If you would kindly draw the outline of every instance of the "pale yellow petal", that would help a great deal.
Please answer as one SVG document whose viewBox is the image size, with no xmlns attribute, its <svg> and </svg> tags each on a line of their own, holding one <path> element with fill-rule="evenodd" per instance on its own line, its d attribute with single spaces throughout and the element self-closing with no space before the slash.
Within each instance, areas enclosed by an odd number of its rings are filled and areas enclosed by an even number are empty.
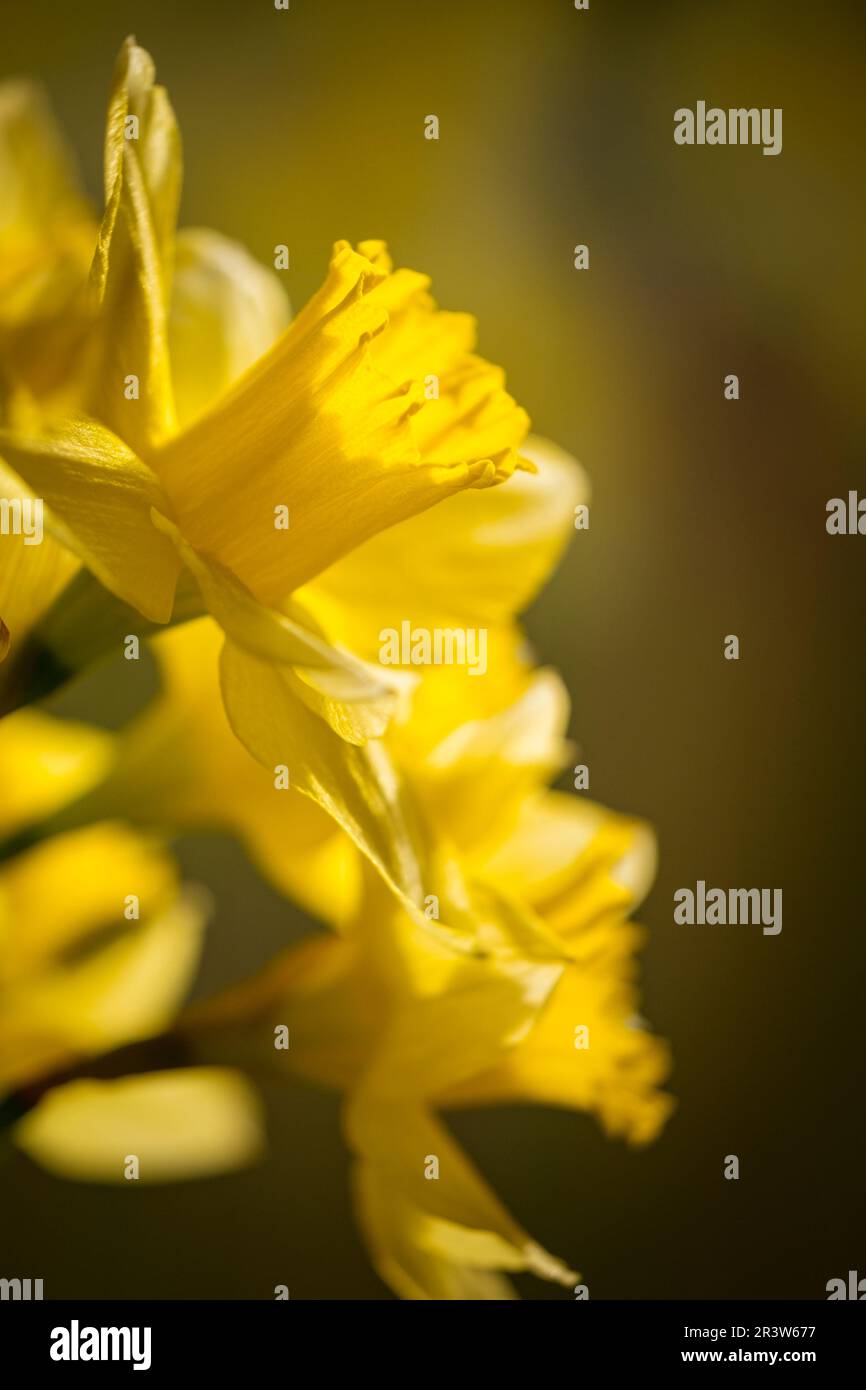
<svg viewBox="0 0 866 1390">
<path fill-rule="evenodd" d="M 530 903 L 562 934 L 571 937 L 613 906 L 627 916 L 645 897 L 655 876 L 657 855 L 654 833 L 645 822 L 617 814 L 580 796 L 558 792 L 545 792 L 524 801 L 512 830 L 483 855 L 483 874 L 506 891 L 517 893 Z"/>
<path fill-rule="evenodd" d="M 339 936 L 329 931 L 310 935 L 272 960 L 257 975 L 185 1010 L 180 1026 L 207 1045 L 209 1040 L 222 1036 L 228 1055 L 251 1055 L 283 1082 L 288 1069 L 317 1085 L 344 1091 L 355 1085 L 363 1073 L 391 1004 L 386 984 L 373 969 L 365 947 L 353 934 Z M 290 1045 L 284 1052 L 273 1048 L 276 1027 L 289 1029 Z"/>
<path fill-rule="evenodd" d="M 421 795 L 441 833 L 451 835 L 467 856 L 484 856 L 485 848 L 498 843 L 512 826 L 526 800 L 560 770 L 569 751 L 564 736 L 569 710 L 568 694 L 559 676 L 551 670 L 537 671 L 520 699 L 489 718 L 461 723 L 437 745 L 414 771 Z"/>
<path fill-rule="evenodd" d="M 114 741 L 110 734 L 87 725 L 56 719 L 33 709 L 23 709 L 0 720 L 0 767 L 3 779 L 3 795 L 0 801 L 0 837 L 7 836 L 36 821 L 47 818 L 96 784 L 106 773 L 111 763 Z"/>
<path fill-rule="evenodd" d="M 165 682 L 165 692 L 123 736 L 114 791 L 125 815 L 144 823 L 192 828 L 217 825 L 240 836 L 259 869 L 277 889 L 298 902 L 313 915 L 336 926 L 346 921 L 354 910 L 360 891 L 360 861 L 353 843 L 312 799 L 275 783 L 274 767 L 265 767 L 250 754 L 233 732 L 223 704 L 219 681 L 219 655 L 224 639 L 212 619 L 204 619 L 162 632 L 152 642 Z"/>
<path fill-rule="evenodd" d="M 610 1137 L 622 1137 L 637 1145 L 654 1139 L 675 1106 L 671 1097 L 658 1089 L 671 1071 L 668 1044 L 648 1031 L 636 1017 L 636 993 L 631 983 L 603 970 L 569 966 L 561 978 L 538 1022 L 519 1046 L 507 1053 L 493 1070 L 479 1074 L 448 1092 L 440 1101 L 445 1106 L 536 1102 L 595 1112 Z"/>
<path fill-rule="evenodd" d="M 47 507 L 49 525 L 61 542 L 76 554 L 106 588 L 153 621 L 164 622 L 170 618 L 180 562 L 172 544 L 152 523 L 151 512 L 167 505 L 158 483 L 150 469 L 111 432 L 89 420 L 78 420 L 38 437 L 28 438 L 0 430 L 0 453 Z"/>
<path fill-rule="evenodd" d="M 254 981 L 229 993 L 213 1005 L 216 1017 L 255 1018 L 253 1046 L 259 1049 L 272 1030 L 261 1025 L 262 1018 L 289 1026 L 293 1043 L 286 1063 L 314 1081 L 343 1090 L 356 1084 L 363 1073 L 366 1089 L 396 1104 L 408 1096 L 434 1096 L 479 1071 L 487 1070 L 526 1035 L 564 967 L 556 939 L 548 940 L 546 958 L 534 940 L 527 949 L 518 931 L 494 935 L 492 920 L 474 906 L 466 924 L 443 893 L 441 921 L 422 921 L 399 909 L 386 886 L 370 882 L 364 904 L 341 938 L 323 934 L 302 942 L 273 961 Z M 478 958 L 473 959 L 466 945 L 477 944 Z"/>
<path fill-rule="evenodd" d="M 119 823 L 101 823 L 43 840 L 0 865 L 0 983 L 30 976 L 72 948 L 98 936 L 105 929 L 123 923 L 129 895 L 136 895 L 141 920 L 155 917 L 169 905 L 177 890 L 177 872 L 172 858 L 152 842 Z"/>
<path fill-rule="evenodd" d="M 538 466 L 538 474 L 516 473 L 504 487 L 462 492 L 366 542 L 320 575 L 309 585 L 312 606 L 330 604 L 337 637 L 371 660 L 379 649 L 382 629 L 398 628 L 404 619 L 415 627 L 438 628 L 497 626 L 524 610 L 553 568 L 573 528 L 574 507 L 589 496 L 584 473 L 569 456 L 546 441 L 530 438 L 521 451 Z M 394 576 L 400 574 L 400 585 L 395 589 Z"/>
<path fill-rule="evenodd" d="M 410 668 L 421 677 L 413 689 L 407 706 L 399 707 L 390 727 L 390 742 L 399 761 L 412 769 L 424 765 L 432 752 L 460 725 L 473 721 L 484 721 L 501 716 L 528 693 L 534 677 L 534 655 L 522 632 L 514 625 L 489 629 L 486 644 L 487 670 L 483 676 L 475 675 L 470 665 L 446 664 Z M 389 665 L 384 668 L 389 674 L 395 669 Z"/>
<path fill-rule="evenodd" d="M 354 844 L 312 800 L 278 783 L 273 769 L 262 766 L 243 746 L 228 722 L 219 686 L 219 656 L 224 639 L 214 621 L 207 618 L 163 630 L 151 641 L 163 678 L 163 692 L 114 740 L 115 761 L 79 811 L 94 818 L 121 817 L 142 826 L 174 830 L 217 829 L 239 836 L 261 872 L 282 892 L 301 904 L 313 915 L 336 926 L 349 919 L 360 892 L 360 860 Z"/>
<path fill-rule="evenodd" d="M 14 659 L 31 629 L 47 610 L 78 569 L 78 561 L 70 551 L 44 532 L 45 523 L 43 519 L 41 544 L 32 543 L 39 531 L 37 515 L 32 508 L 35 498 L 16 476 L 0 463 L 0 501 L 6 501 L 12 509 L 18 503 L 19 533 L 15 535 L 10 522 L 9 533 L 0 534 L 0 618 L 7 632 L 7 651 L 0 654 L 0 659 Z M 15 513 L 10 509 L 9 515 L 14 520 Z"/>
<path fill-rule="evenodd" d="M 66 1067 L 77 1060 L 159 1032 L 169 1024 L 189 987 L 199 961 L 206 904 L 200 894 L 186 893 L 154 920 L 123 924 L 130 929 L 116 933 L 108 943 L 45 969 L 39 974 L 19 977 L 4 990 L 0 1020 L 0 1085 L 12 1087 Z"/>
<path fill-rule="evenodd" d="M 81 1181 L 120 1183 L 128 1180 L 131 1157 L 138 1160 L 137 1180 L 145 1185 L 227 1173 L 258 1161 L 265 1147 L 262 1105 L 253 1087 L 239 1072 L 218 1068 L 192 1068 L 133 1076 L 110 1081 L 78 1080 L 50 1091 L 15 1128 L 14 1140 L 34 1161 L 57 1177 Z"/>
<path fill-rule="evenodd" d="M 288 298 L 276 273 L 257 262 L 242 245 L 213 231 L 198 228 L 181 230 L 176 237 L 169 334 L 172 374 L 179 427 L 183 428 L 200 416 L 270 347 L 288 325 L 290 317 Z"/>
<path fill-rule="evenodd" d="M 301 701 L 328 723 L 338 735 L 358 744 L 383 734 L 398 694 L 396 681 L 389 682 L 379 670 L 362 662 L 347 651 L 338 650 L 320 636 L 313 622 L 295 605 L 287 604 L 285 613 L 259 603 L 244 585 L 222 565 L 196 552 L 167 518 L 153 511 L 154 523 L 171 538 L 181 559 L 193 575 L 205 604 L 236 648 L 273 665 L 290 705 Z"/>
<path fill-rule="evenodd" d="M 314 803 L 289 791 L 275 793 L 282 798 L 274 814 L 266 815 L 266 802 L 254 814 L 249 808 L 243 818 L 241 832 L 249 854 L 259 871 L 278 891 L 299 904 L 311 915 L 337 928 L 343 927 L 356 910 L 360 893 L 361 869 L 356 845 Z"/>
<path fill-rule="evenodd" d="M 54 317 L 83 286 L 95 240 L 95 227 L 88 207 L 81 193 L 73 161 L 41 90 L 27 81 L 13 81 L 0 85 L 0 187 L 4 191 L 0 205 L 0 330 Z"/>
<path fill-rule="evenodd" d="M 348 833 L 352 840 L 407 900 L 417 905 L 421 900 L 421 883 L 415 852 L 407 826 L 399 782 L 382 744 L 374 740 L 360 746 L 343 739 L 299 697 L 293 689 L 287 669 L 257 658 L 233 642 L 226 642 L 222 658 L 222 688 L 227 712 L 234 732 L 253 756 L 267 768 L 288 767 L 292 787 L 318 804 Z"/>
<path fill-rule="evenodd" d="M 577 1274 L 538 1245 L 511 1217 L 441 1123 L 430 1112 L 411 1104 L 390 1108 L 371 1105 L 366 1097 L 349 1102 L 346 1118 L 347 1139 L 359 1162 L 356 1176 L 357 1214 L 379 1272 L 406 1296 L 419 1271 L 412 1280 L 393 1244 L 395 1218 L 401 1242 L 416 1245 L 420 1250 L 459 1268 L 508 1271 L 528 1270 L 542 1278 L 566 1285 L 576 1282 Z M 441 1270 L 440 1277 L 432 1287 L 421 1284 L 409 1296 L 424 1298 L 442 1297 Z M 425 1176 L 432 1158 L 438 1162 L 438 1178 L 430 1180 Z M 392 1200 L 397 1207 L 392 1220 L 387 1219 Z"/>
<path fill-rule="evenodd" d="M 504 954 L 483 961 L 453 957 L 446 964 L 433 958 L 438 944 L 421 927 L 411 936 L 411 924 L 404 920 L 400 927 L 407 940 L 402 949 L 413 952 L 412 966 L 418 991 L 392 1000 L 389 1016 L 383 1019 L 375 1055 L 369 1062 L 364 1082 L 371 1095 L 398 1105 L 405 1096 L 425 1097 L 431 1100 L 492 1065 L 527 1036 L 563 971 L 561 960 L 508 960 Z"/>
<path fill-rule="evenodd" d="M 459 1263 L 437 1248 L 435 1233 L 439 1224 L 396 1192 L 388 1177 L 369 1164 L 355 1165 L 352 1175 L 353 1198 L 359 1224 L 367 1242 L 373 1264 L 383 1281 L 402 1299 L 414 1301 L 479 1301 L 514 1300 L 517 1296 L 509 1279 L 494 1270 Z"/>
</svg>

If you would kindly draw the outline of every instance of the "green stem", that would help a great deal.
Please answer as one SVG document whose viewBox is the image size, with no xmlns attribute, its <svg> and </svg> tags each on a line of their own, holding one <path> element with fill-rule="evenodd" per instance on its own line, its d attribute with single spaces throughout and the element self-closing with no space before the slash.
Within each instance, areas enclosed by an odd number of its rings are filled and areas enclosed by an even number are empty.
<svg viewBox="0 0 866 1390">
<path fill-rule="evenodd" d="M 125 637 L 130 634 L 144 637 L 165 627 L 145 619 L 139 612 L 110 593 L 87 570 L 80 570 L 16 650 L 14 646 L 0 668 L 0 717 L 51 695 L 72 678 L 93 664 L 120 650 Z M 200 594 L 190 575 L 184 569 L 179 580 L 169 627 L 201 616 L 203 609 Z"/>
</svg>

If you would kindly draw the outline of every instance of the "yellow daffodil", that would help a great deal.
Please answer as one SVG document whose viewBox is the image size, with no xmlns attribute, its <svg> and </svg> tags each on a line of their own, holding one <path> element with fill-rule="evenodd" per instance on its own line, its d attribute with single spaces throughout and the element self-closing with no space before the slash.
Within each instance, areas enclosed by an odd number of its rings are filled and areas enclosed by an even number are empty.
<svg viewBox="0 0 866 1390">
<path fill-rule="evenodd" d="M 290 595 L 361 543 L 466 488 L 484 488 L 507 479 L 525 463 L 518 453 L 529 422 L 503 389 L 501 372 L 473 355 L 474 324 L 467 315 L 441 313 L 431 298 L 426 277 L 392 267 L 381 242 L 337 243 L 324 286 L 261 357 L 201 412 L 189 404 L 187 425 L 178 432 L 171 356 L 172 282 L 180 175 L 180 138 L 166 93 L 156 85 L 151 57 L 129 39 L 120 52 L 109 108 L 105 152 L 105 205 L 91 277 L 101 305 L 87 354 L 94 365 L 85 416 L 56 418 L 38 434 L 10 428 L 0 434 L 1 455 L 48 508 L 53 529 L 108 590 L 155 623 L 170 620 L 180 568 L 188 569 L 226 636 L 221 683 L 233 729 L 257 757 L 269 730 L 280 745 L 279 762 L 297 768 L 296 786 L 331 812 L 402 891 L 414 893 L 407 840 L 386 753 L 368 744 L 384 731 L 395 701 L 394 680 L 327 641 L 313 617 Z M 185 286 L 174 324 L 204 312 L 190 261 L 214 267 L 213 242 L 187 241 Z M 245 282 L 264 305 L 258 346 L 281 323 L 269 279 L 260 275 Z M 237 317 L 237 296 L 229 293 L 207 305 L 209 317 Z M 384 861 L 374 842 L 388 822 L 390 842 Z M 422 384 L 428 377 L 437 381 L 437 398 L 427 399 Z M 244 351 L 226 356 L 228 371 L 244 360 Z"/>
</svg>

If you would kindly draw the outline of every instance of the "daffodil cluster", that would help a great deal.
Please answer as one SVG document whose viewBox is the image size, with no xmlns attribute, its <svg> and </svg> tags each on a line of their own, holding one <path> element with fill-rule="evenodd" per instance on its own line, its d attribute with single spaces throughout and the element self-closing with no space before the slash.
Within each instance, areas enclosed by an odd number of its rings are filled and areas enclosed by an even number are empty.
<svg viewBox="0 0 866 1390">
<path fill-rule="evenodd" d="M 646 826 L 549 787 L 569 760 L 567 694 L 554 671 L 537 668 L 518 619 L 557 561 L 587 487 L 582 471 L 562 450 L 528 434 L 528 418 L 506 392 L 502 372 L 476 355 L 473 319 L 437 308 L 424 275 L 393 267 L 383 242 L 336 243 L 322 289 L 293 317 L 279 277 L 216 232 L 176 228 L 182 152 L 174 113 L 146 52 L 127 39 L 115 69 L 105 139 L 105 208 L 99 219 L 79 190 L 64 146 L 38 90 L 21 83 L 0 90 L 0 492 L 9 519 L 44 505 L 42 543 L 7 524 L 0 543 L 0 1103 L 11 1136 L 37 1162 L 64 1178 L 120 1182 L 131 1154 L 148 1182 L 219 1172 L 254 1161 L 264 1142 L 255 1078 L 275 1074 L 341 1091 L 358 1220 L 379 1273 L 404 1298 L 511 1298 L 510 1270 L 571 1284 L 577 1273 L 538 1245 L 507 1212 L 450 1134 L 443 1111 L 529 1100 L 594 1112 L 609 1134 L 640 1144 L 654 1138 L 668 1113 L 666 1048 L 639 1019 L 633 957 L 642 935 L 629 919 L 654 875 L 654 840 Z M 212 999 L 185 1007 L 209 913 L 203 891 L 181 884 L 169 849 L 173 835 L 204 827 L 235 833 L 266 878 L 322 925 L 259 973 Z M 150 643 L 161 677 L 160 694 L 118 734 L 56 718 L 35 702 L 132 635 Z M 405 622 L 422 631 L 484 630 L 488 663 L 483 678 L 459 665 L 387 667 L 378 659 L 381 632 Z M 157 1039 L 172 1038 L 184 1064 L 147 1067 Z"/>
</svg>

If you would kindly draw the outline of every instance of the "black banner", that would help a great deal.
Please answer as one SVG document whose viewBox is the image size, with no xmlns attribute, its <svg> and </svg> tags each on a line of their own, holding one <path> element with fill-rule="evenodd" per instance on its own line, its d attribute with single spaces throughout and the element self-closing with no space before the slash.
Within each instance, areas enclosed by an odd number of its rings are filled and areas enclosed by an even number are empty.
<svg viewBox="0 0 866 1390">
<path fill-rule="evenodd" d="M 49 1372 L 55 1377 L 139 1372 L 159 1377 L 168 1372 L 251 1376 L 281 1366 L 288 1381 L 312 1357 L 329 1372 L 345 1358 L 354 1375 L 370 1369 L 370 1334 L 393 1334 L 407 1380 L 422 1368 L 427 1379 L 433 1365 L 463 1360 L 462 1346 L 493 1368 L 506 1358 L 512 1373 L 515 1337 L 524 1355 L 537 1357 L 536 1379 L 564 1364 L 576 1375 L 588 1365 L 602 1365 L 615 1374 L 620 1370 L 665 1371 L 676 1366 L 808 1366 L 821 1375 L 847 1366 L 854 1374 L 862 1362 L 866 1311 L 845 1301 L 809 1302 L 645 1302 L 587 1301 L 567 1307 L 525 1303 L 481 1311 L 447 1314 L 443 1325 L 443 1311 L 393 1304 L 288 1302 L 131 1302 L 7 1301 L 0 1305 L 0 1333 L 5 1356 L 26 1372 Z M 401 1331 L 426 1337 L 415 1345 L 416 1364 L 407 1361 Z M 459 1343 L 446 1335 L 449 1330 L 461 1338 Z"/>
</svg>

